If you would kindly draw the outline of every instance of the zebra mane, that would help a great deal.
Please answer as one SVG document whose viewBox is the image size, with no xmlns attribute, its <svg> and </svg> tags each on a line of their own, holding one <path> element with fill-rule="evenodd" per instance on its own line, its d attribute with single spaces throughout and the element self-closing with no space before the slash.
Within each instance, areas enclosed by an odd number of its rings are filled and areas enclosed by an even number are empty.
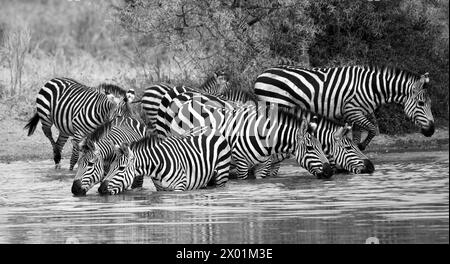
<svg viewBox="0 0 450 264">
<path fill-rule="evenodd" d="M 391 75 L 397 75 L 402 74 L 406 76 L 406 78 L 410 78 L 414 80 L 416 80 L 420 79 L 421 75 L 419 73 L 404 69 L 398 68 L 399 67 L 390 66 L 384 65 L 386 66 L 370 65 L 366 65 L 364 66 L 359 66 L 361 67 L 368 70 L 372 71 L 383 72 L 387 72 Z"/>
<path fill-rule="evenodd" d="M 106 136 L 108 132 L 112 129 L 114 118 L 113 120 L 109 120 L 105 122 L 96 128 L 94 131 L 87 135 L 86 139 L 95 142 L 97 142 L 105 136 Z"/>
<path fill-rule="evenodd" d="M 258 102 L 258 98 L 256 94 L 255 94 L 253 90 L 242 89 L 235 86 L 232 86 L 228 88 L 219 96 L 226 100 L 238 101 L 244 103 L 248 101 Z"/>
<path fill-rule="evenodd" d="M 112 93 L 115 95 L 119 95 L 125 98 L 126 98 L 126 95 L 127 91 L 120 87 L 114 84 L 106 83 L 102 83 L 97 86 L 97 89 L 103 93 L 108 94 Z"/>
<path fill-rule="evenodd" d="M 130 144 L 130 148 L 132 148 L 132 149 L 140 146 L 145 147 L 147 148 L 152 147 L 160 143 L 164 139 L 159 138 L 156 133 L 152 133 L 154 134 L 148 134 L 144 137 L 140 139 L 137 141 L 135 141 Z"/>
</svg>

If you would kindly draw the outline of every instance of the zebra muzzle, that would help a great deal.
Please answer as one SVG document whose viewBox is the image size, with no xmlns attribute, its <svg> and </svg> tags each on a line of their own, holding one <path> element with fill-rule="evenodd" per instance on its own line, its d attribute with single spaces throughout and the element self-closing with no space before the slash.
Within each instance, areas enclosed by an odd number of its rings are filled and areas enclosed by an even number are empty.
<svg viewBox="0 0 450 264">
<path fill-rule="evenodd" d="M 434 122 L 430 122 L 428 126 L 429 127 L 423 128 L 421 128 L 421 133 L 426 137 L 430 137 L 434 134 L 435 130 Z"/>
<path fill-rule="evenodd" d="M 74 195 L 78 196 L 82 196 L 86 195 L 87 190 L 86 189 L 82 187 L 82 183 L 81 180 L 74 180 L 71 190 Z"/>
<path fill-rule="evenodd" d="M 363 173 L 369 173 L 369 174 L 373 173 L 375 169 L 374 170 L 374 166 L 372 162 L 368 159 L 365 159 L 363 160 L 364 164 L 364 169 L 360 172 Z"/>
<path fill-rule="evenodd" d="M 98 191 L 101 195 L 105 195 L 109 194 L 108 188 L 109 182 L 110 181 L 105 180 L 107 181 L 103 181 L 98 189 Z"/>
<path fill-rule="evenodd" d="M 322 172 L 321 172 L 317 174 L 317 178 L 322 179 L 327 179 L 331 177 L 333 175 L 333 171 L 332 166 L 328 163 L 324 163 Z"/>
</svg>

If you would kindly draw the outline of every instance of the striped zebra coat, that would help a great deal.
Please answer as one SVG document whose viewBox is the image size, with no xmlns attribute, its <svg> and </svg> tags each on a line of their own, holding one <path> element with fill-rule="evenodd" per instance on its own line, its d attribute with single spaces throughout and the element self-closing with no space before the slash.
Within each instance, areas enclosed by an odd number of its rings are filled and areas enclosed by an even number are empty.
<svg viewBox="0 0 450 264">
<path fill-rule="evenodd" d="M 193 127 L 209 126 L 221 132 L 228 141 L 231 147 L 233 164 L 236 164 L 237 177 L 241 179 L 247 178 L 250 170 L 254 170 L 255 177 L 265 177 L 270 175 L 271 171 L 272 156 L 287 154 L 295 156 L 297 163 L 319 178 L 330 178 L 332 174 L 330 165 L 317 139 L 310 134 L 314 132 L 309 126 L 302 111 L 291 111 L 279 109 L 274 105 L 267 106 L 264 104 L 260 106 L 245 104 L 232 109 L 214 107 L 198 100 L 191 100 L 183 105 L 177 115 L 172 121 L 170 128 L 172 134 L 181 134 Z"/>
<path fill-rule="evenodd" d="M 211 94 L 198 92 L 195 90 L 185 87 L 175 87 L 165 95 L 159 108 L 156 125 L 156 132 L 161 138 L 167 137 L 170 130 L 170 125 L 173 119 L 178 113 L 179 110 L 183 104 L 191 100 L 195 97 L 197 98 L 201 98 L 202 101 L 209 102 L 214 106 L 228 109 L 232 109 L 245 103 L 256 103 L 255 96 L 251 93 L 237 90 L 229 89 L 223 92 L 219 97 Z"/>
<path fill-rule="evenodd" d="M 287 106 L 298 106 L 339 122 L 347 122 L 354 125 L 355 138 L 361 150 L 365 148 L 376 134 L 376 126 L 366 117 L 373 115 L 374 111 L 384 104 L 389 103 L 397 103 L 403 105 L 405 113 L 420 128 L 425 136 L 431 136 L 434 132 L 434 120 L 431 111 L 431 101 L 424 87 L 429 81 L 428 75 L 419 75 L 406 71 L 389 67 L 355 66 L 328 68 L 316 68 L 308 69 L 292 66 L 281 66 L 268 69 L 258 76 L 254 85 L 255 92 L 260 100 L 276 103 Z M 361 144 L 359 131 L 362 129 L 367 130 L 369 134 Z"/>
<path fill-rule="evenodd" d="M 93 89 L 68 78 L 54 78 L 47 82 L 39 91 L 36 101 L 37 111 L 24 128 L 28 130 L 28 136 L 33 134 L 39 121 L 41 121 L 44 134 L 49 140 L 53 148 L 55 168 L 60 169 L 61 152 L 68 138 L 72 136 L 78 143 L 82 137 L 90 133 L 101 124 L 117 115 L 121 115 L 123 110 L 133 95 L 118 87 L 113 85 L 100 85 L 98 89 Z M 70 163 L 70 170 L 72 170 L 78 159 L 78 152 L 73 148 Z M 56 143 L 52 136 L 51 127 L 53 124 L 59 131 L 59 135 Z M 121 95 L 118 99 L 115 95 Z"/>
<path fill-rule="evenodd" d="M 158 191 L 183 191 L 204 188 L 209 185 L 224 186 L 228 179 L 231 155 L 230 147 L 227 141 L 221 134 L 216 131 L 208 129 L 202 131 L 181 136 L 173 136 L 162 140 L 155 136 L 147 137 L 130 144 L 123 144 L 117 147 L 120 157 L 111 165 L 111 169 L 99 188 L 100 194 L 116 194 L 122 192 L 131 186 L 136 177 L 151 176 L 154 184 Z"/>
<path fill-rule="evenodd" d="M 90 134 L 82 139 L 79 143 L 73 141 L 75 147 L 80 153 L 77 173 L 74 179 L 71 191 L 75 195 L 84 195 L 96 184 L 100 182 L 109 171 L 110 164 L 115 161 L 117 157 L 115 149 L 115 145 L 123 143 L 130 143 L 146 136 L 146 126 L 138 120 L 132 117 L 127 116 L 125 117 L 117 117 L 110 121 L 105 123 L 100 126 Z"/>
<path fill-rule="evenodd" d="M 146 118 L 146 124 L 152 132 L 155 128 L 156 119 L 161 102 L 164 96 L 170 91 L 175 88 L 170 85 L 166 83 L 159 83 L 151 86 L 145 89 L 144 93 L 141 100 L 141 106 Z M 224 92 L 228 86 L 229 77 L 228 74 L 223 71 L 217 71 L 202 84 L 198 89 L 192 88 L 187 89 L 199 91 L 211 94 L 220 94 Z"/>
</svg>

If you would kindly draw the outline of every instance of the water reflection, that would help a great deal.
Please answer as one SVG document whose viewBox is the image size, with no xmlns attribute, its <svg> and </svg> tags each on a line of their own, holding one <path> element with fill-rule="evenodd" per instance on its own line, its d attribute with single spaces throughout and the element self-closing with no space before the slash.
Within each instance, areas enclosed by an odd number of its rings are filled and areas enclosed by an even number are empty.
<svg viewBox="0 0 450 264">
<path fill-rule="evenodd" d="M 379 155 L 371 155 L 377 170 L 373 175 L 337 175 L 330 181 L 317 180 L 291 162 L 285 163 L 280 170 L 280 177 L 245 181 L 232 181 L 224 188 L 203 190 L 180 193 L 154 192 L 153 186 L 147 178 L 142 189 L 115 196 L 99 196 L 94 188 L 84 197 L 74 197 L 69 193 L 74 173 L 64 169 L 58 172 L 53 170 L 51 161 L 35 162 L 17 162 L 9 164 L 0 164 L 0 243 L 64 243 L 69 242 L 92 243 L 364 243 L 368 237 L 375 236 L 383 243 L 448 243 L 449 195 L 448 152 L 428 152 Z"/>
</svg>

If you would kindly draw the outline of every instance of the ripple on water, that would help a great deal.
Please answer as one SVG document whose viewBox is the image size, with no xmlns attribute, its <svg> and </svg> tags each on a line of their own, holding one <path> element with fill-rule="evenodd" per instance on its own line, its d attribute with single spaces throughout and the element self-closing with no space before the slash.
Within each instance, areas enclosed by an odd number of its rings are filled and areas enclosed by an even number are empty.
<svg viewBox="0 0 450 264">
<path fill-rule="evenodd" d="M 404 153 L 379 156 L 372 158 L 377 170 L 371 175 L 340 174 L 327 181 L 317 180 L 304 170 L 292 165 L 291 160 L 280 168 L 280 177 L 243 181 L 229 181 L 226 187 L 178 193 L 164 192 L 153 192 L 154 188 L 147 177 L 143 188 L 115 196 L 98 196 L 96 186 L 85 197 L 73 197 L 69 191 L 75 173 L 65 169 L 54 171 L 52 161 L 28 162 L 18 162 L 0 165 L 0 242 L 13 243 L 65 243 L 67 239 L 75 237 L 82 243 L 100 242 L 189 243 L 351 243 L 362 241 L 375 234 L 387 243 L 406 242 L 437 242 L 448 243 L 448 167 L 448 152 L 428 152 L 421 155 Z"/>
</svg>

